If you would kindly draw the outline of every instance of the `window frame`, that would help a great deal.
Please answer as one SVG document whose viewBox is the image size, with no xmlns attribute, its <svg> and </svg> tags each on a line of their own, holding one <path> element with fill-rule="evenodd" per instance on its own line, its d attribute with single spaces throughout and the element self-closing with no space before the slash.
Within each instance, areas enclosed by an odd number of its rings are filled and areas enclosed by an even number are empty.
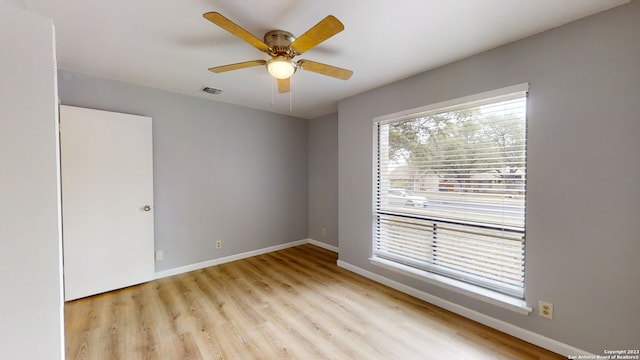
<svg viewBox="0 0 640 360">
<path fill-rule="evenodd" d="M 375 255 L 377 239 L 376 232 L 378 225 L 378 211 L 377 204 L 379 153 L 379 130 L 377 126 L 409 120 L 422 116 L 449 111 L 454 111 L 462 105 L 476 102 L 480 104 L 486 101 L 490 103 L 492 98 L 500 97 L 523 92 L 528 96 L 529 86 L 528 82 L 515 85 L 423 106 L 376 117 L 373 119 L 372 190 L 372 224 L 371 253 L 370 262 L 373 264 L 447 289 L 524 314 L 528 314 L 533 310 L 526 305 L 526 285 L 522 290 L 522 296 L 509 295 L 486 287 L 473 284 L 466 281 L 417 268 Z M 523 229 L 523 238 L 526 233 L 526 222 Z M 525 119 L 525 142 L 526 140 L 526 123 Z M 526 114 L 529 110 L 527 103 Z M 526 256 L 522 263 L 526 263 Z M 525 195 L 526 193 L 526 181 L 525 183 Z"/>
</svg>

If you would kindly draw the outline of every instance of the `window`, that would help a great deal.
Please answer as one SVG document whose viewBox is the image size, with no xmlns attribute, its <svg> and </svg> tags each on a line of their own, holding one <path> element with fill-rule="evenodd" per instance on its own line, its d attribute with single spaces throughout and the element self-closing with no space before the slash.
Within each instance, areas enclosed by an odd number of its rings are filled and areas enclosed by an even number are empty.
<svg viewBox="0 0 640 360">
<path fill-rule="evenodd" d="M 524 269 L 526 157 L 526 116 L 527 88 L 525 84 L 402 113 L 375 119 L 376 152 L 375 221 L 373 256 L 401 266 L 428 272 L 518 298 L 524 299 Z"/>
</svg>

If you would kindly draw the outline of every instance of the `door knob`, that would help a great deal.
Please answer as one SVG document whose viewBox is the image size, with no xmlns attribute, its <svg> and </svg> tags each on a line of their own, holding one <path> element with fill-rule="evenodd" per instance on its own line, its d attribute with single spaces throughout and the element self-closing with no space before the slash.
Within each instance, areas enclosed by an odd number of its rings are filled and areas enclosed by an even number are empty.
<svg viewBox="0 0 640 360">
<path fill-rule="evenodd" d="M 150 205 L 146 205 L 143 207 L 144 211 L 149 211 L 151 210 L 151 206 Z"/>
</svg>

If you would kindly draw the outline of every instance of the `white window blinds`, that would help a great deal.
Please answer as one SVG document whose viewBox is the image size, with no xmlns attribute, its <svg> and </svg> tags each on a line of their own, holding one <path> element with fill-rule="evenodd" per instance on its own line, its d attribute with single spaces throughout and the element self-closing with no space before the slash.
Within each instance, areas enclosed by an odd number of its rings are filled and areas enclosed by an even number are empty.
<svg viewBox="0 0 640 360">
<path fill-rule="evenodd" d="M 433 109 L 376 122 L 377 148 L 377 185 L 375 189 L 375 209 L 376 225 L 374 247 L 374 256 L 456 279 L 520 298 L 524 296 L 525 184 L 526 174 L 526 90 L 511 92 Z"/>
</svg>

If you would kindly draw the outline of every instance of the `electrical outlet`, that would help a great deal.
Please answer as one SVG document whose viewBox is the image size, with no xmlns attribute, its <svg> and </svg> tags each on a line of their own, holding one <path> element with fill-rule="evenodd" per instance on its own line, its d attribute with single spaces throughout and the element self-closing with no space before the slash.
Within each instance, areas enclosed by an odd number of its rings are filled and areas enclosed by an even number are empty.
<svg viewBox="0 0 640 360">
<path fill-rule="evenodd" d="M 221 249 L 222 247 L 222 241 L 218 240 L 217 242 L 216 240 L 216 249 Z"/>
<path fill-rule="evenodd" d="M 553 319 L 553 304 L 540 300 L 539 301 L 539 305 L 538 312 L 540 316 L 551 320 Z"/>
<path fill-rule="evenodd" d="M 322 236 L 325 237 L 327 236 L 327 232 L 326 228 L 323 227 L 322 230 Z"/>
<path fill-rule="evenodd" d="M 155 260 L 158 261 L 163 260 L 164 254 L 163 256 L 163 251 L 161 250 L 157 250 L 155 253 Z"/>
</svg>

